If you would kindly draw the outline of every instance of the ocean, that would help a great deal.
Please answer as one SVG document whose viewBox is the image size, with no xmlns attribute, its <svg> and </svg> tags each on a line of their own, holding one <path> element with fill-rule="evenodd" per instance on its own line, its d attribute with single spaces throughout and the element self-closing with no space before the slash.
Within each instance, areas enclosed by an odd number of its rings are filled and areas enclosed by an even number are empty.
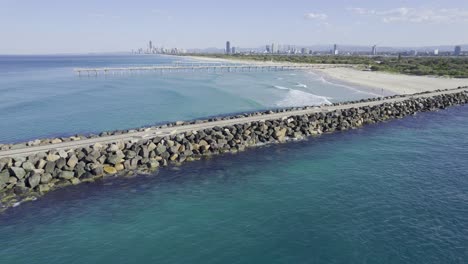
<svg viewBox="0 0 468 264">
<path fill-rule="evenodd" d="M 0 216 L 0 263 L 255 263 L 465 263 L 468 258 L 468 206 L 468 106 L 461 106 L 368 126 L 355 130 L 325 135 L 304 141 L 260 147 L 237 154 L 226 154 L 176 167 L 162 169 L 153 175 L 108 179 L 95 183 L 69 187 L 50 193 L 39 199 L 8 210 Z M 296 90 L 309 94 L 318 102 L 359 98 L 363 94 L 348 87 L 323 81 L 315 74 L 283 72 L 256 74 L 246 73 L 217 75 L 201 74 L 186 76 L 173 74 L 169 76 L 147 75 L 86 79 L 65 76 L 68 71 L 61 61 L 52 72 L 69 80 L 65 90 L 76 89 L 77 93 L 57 90 L 58 97 L 67 100 L 77 100 L 75 104 L 53 105 L 61 101 L 51 95 L 55 78 L 44 74 L 39 90 L 47 90 L 42 97 L 31 88 L 23 85 L 34 81 L 21 80 L 19 72 L 27 69 L 1 73 L 11 77 L 0 78 L 2 93 L 22 97 L 21 89 L 30 91 L 22 96 L 34 102 L 33 95 L 44 99 L 36 99 L 29 110 L 27 102 L 8 108 L 2 95 L 2 110 L 1 133 L 4 141 L 19 140 L 57 133 L 70 134 L 77 125 L 83 132 L 99 131 L 97 127 L 122 128 L 200 116 L 278 107 L 284 102 L 301 104 L 303 98 L 288 100 Z M 58 133 L 42 126 L 55 118 L 65 126 Z M 111 110 L 105 125 L 106 115 L 95 114 L 82 115 L 80 109 Z M 121 56 L 123 60 L 152 63 L 152 57 Z M 36 116 L 41 122 L 30 119 L 31 124 L 22 119 L 27 112 Z M 31 73 L 24 76 L 41 79 L 34 66 L 29 66 Z M 120 56 L 103 59 L 92 56 L 91 61 L 108 60 L 119 61 Z M 96 126 L 78 126 L 87 123 L 86 119 L 93 120 Z M 118 102 L 126 102 L 133 107 L 119 108 Z M 181 97 L 165 95 L 175 89 Z M 28 132 L 22 132 L 18 124 L 26 125 Z M 163 104 L 169 98 L 174 98 L 169 107 Z M 3 85 L 10 78 L 10 90 Z M 103 99 L 106 106 L 95 105 Z M 76 65 L 84 65 L 87 59 L 83 59 Z M 139 109 L 138 94 L 143 97 Z M 155 95 L 148 99 L 154 88 Z"/>
<path fill-rule="evenodd" d="M 337 83 L 332 83 L 317 74 L 306 72 L 273 72 L 209 73 L 205 72 L 185 73 L 140 73 L 100 76 L 78 76 L 73 72 L 73 68 L 120 67 L 158 65 L 177 63 L 201 63 L 185 57 L 161 56 L 107 55 L 71 56 L 0 56 L 0 132 L 0 143 L 21 142 L 39 138 L 95 133 L 119 129 L 127 129 L 181 120 L 190 120 L 212 116 L 283 107 L 319 104 L 378 96 L 372 92 Z"/>
</svg>

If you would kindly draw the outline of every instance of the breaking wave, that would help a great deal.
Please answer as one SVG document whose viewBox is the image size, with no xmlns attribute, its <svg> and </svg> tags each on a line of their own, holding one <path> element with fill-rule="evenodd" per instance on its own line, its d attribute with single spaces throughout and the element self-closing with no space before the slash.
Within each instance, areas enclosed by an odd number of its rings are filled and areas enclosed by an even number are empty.
<svg viewBox="0 0 468 264">
<path fill-rule="evenodd" d="M 296 87 L 307 88 L 307 85 L 306 84 L 298 83 L 295 85 Z"/>
<path fill-rule="evenodd" d="M 292 89 L 286 87 L 278 86 L 273 87 L 282 90 L 288 90 L 286 96 L 275 104 L 279 107 L 285 107 L 306 106 L 313 106 L 333 104 L 328 100 L 332 98 L 317 95 L 298 90 Z"/>
<path fill-rule="evenodd" d="M 289 90 L 289 88 L 281 86 L 273 86 L 274 88 L 282 90 Z"/>
</svg>

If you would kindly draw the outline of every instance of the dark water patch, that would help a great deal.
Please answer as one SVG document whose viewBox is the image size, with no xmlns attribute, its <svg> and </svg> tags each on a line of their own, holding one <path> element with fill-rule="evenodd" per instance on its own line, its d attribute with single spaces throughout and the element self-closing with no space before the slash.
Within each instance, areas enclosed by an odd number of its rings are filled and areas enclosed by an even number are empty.
<svg viewBox="0 0 468 264">
<path fill-rule="evenodd" d="M 0 238 L 5 246 L 0 248 L 0 260 L 17 263 L 109 262 L 124 263 L 131 261 L 169 263 L 194 262 L 210 263 L 229 262 L 234 258 L 239 263 L 461 263 L 467 258 L 468 214 L 466 205 L 468 191 L 467 164 L 468 152 L 463 148 L 456 147 L 468 140 L 467 107 L 456 107 L 445 111 L 421 114 L 413 117 L 345 132 L 326 135 L 306 141 L 275 145 L 253 149 L 237 155 L 223 155 L 173 168 L 160 170 L 158 174 L 127 179 L 111 179 L 93 184 L 76 186 L 54 192 L 37 201 L 14 208 L 0 217 Z M 52 257 L 42 252 L 54 249 Z M 27 251 L 28 255 L 18 254 Z"/>
</svg>

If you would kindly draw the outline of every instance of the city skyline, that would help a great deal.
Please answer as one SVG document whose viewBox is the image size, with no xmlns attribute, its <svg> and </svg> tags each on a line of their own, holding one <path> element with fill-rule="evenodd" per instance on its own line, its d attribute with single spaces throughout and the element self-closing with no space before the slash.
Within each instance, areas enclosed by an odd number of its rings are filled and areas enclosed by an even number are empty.
<svg viewBox="0 0 468 264">
<path fill-rule="evenodd" d="M 362 1 L 346 0 L 312 4 L 304 0 L 266 5 L 269 1 L 258 1 L 254 3 L 243 0 L 236 1 L 236 5 L 227 5 L 213 0 L 192 2 L 187 1 L 157 2 L 146 0 L 141 0 L 130 3 L 126 1 L 102 1 L 98 2 L 87 0 L 73 3 L 45 0 L 40 2 L 29 0 L 20 1 L 4 0 L 0 2 L 0 25 L 16 25 L 2 28 L 3 41 L 0 47 L 0 54 L 39 54 L 62 53 L 117 52 L 132 50 L 151 39 L 160 46 L 184 49 L 223 48 L 223 40 L 231 40 L 236 48 L 265 46 L 265 43 L 290 43 L 299 46 L 333 44 L 344 45 L 410 47 L 445 45 L 451 46 L 468 44 L 468 35 L 461 33 L 468 25 L 468 2 L 459 0 L 443 1 L 445 2 L 416 0 L 409 4 L 405 1 L 397 0 L 390 3 L 378 3 L 368 0 Z M 263 12 L 268 5 L 268 12 Z"/>
</svg>

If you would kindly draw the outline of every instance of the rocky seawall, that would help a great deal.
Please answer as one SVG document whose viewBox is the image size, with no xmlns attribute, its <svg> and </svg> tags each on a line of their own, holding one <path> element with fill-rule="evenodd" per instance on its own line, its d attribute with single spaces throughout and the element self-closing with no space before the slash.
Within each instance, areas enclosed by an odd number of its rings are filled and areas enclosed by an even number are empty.
<svg viewBox="0 0 468 264">
<path fill-rule="evenodd" d="M 298 140 L 311 136 L 357 128 L 365 125 L 403 117 L 421 112 L 431 111 L 468 103 L 468 92 L 463 91 L 427 97 L 409 97 L 403 101 L 391 103 L 385 102 L 373 106 L 355 107 L 349 101 L 350 107 L 343 110 L 296 115 L 280 119 L 266 120 L 222 126 L 152 138 L 144 140 L 119 142 L 108 144 L 100 144 L 68 150 L 52 150 L 28 156 L 0 158 L 0 211 L 24 201 L 33 200 L 42 195 L 57 188 L 98 180 L 104 177 L 150 173 L 160 167 L 196 160 L 203 157 L 223 153 L 243 151 L 247 148 L 260 145 Z M 172 123 L 161 127 L 195 124 L 255 115 L 266 115 L 276 112 L 285 112 L 304 108 L 292 108 L 204 120 Z M 53 144 L 52 140 L 37 140 L 36 144 Z M 4 149 L 14 149 L 16 145 L 3 145 Z M 125 133 L 125 130 L 111 133 L 103 133 L 102 136 L 118 133 Z M 383 100 L 380 98 L 363 100 L 359 102 Z M 22 147 L 30 144 L 26 142 Z"/>
</svg>

